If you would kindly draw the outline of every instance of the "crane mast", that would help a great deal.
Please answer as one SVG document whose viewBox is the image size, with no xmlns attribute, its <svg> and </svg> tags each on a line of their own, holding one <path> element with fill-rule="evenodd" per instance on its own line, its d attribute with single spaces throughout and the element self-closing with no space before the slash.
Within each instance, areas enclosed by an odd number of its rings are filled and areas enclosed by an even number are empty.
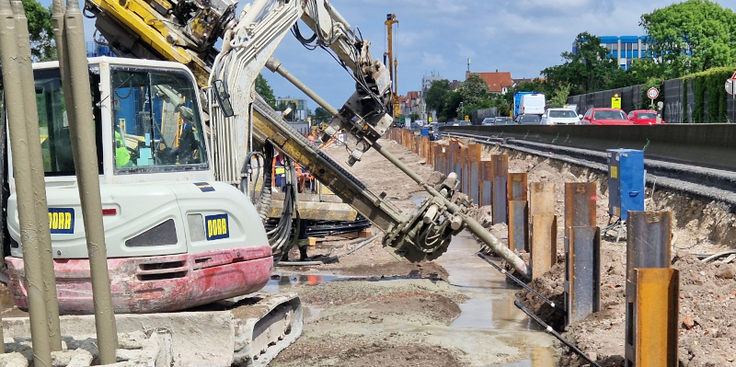
<svg viewBox="0 0 736 367">
<path fill-rule="evenodd" d="M 388 60 L 384 60 L 390 72 L 391 80 L 393 85 L 393 89 L 391 93 L 391 102 L 393 106 L 393 116 L 396 117 L 400 114 L 399 108 L 398 89 L 398 80 L 397 76 L 398 70 L 398 61 L 394 59 L 393 50 L 393 24 L 397 24 L 400 22 L 396 18 L 396 14 L 387 14 L 387 19 L 384 23 L 387 28 L 387 36 L 388 42 L 386 56 Z"/>
</svg>

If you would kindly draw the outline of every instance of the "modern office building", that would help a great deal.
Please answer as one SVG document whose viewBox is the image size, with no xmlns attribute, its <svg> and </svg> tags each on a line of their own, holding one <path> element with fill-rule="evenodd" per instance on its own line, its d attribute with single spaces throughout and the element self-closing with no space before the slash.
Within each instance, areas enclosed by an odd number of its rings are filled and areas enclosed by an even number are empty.
<svg viewBox="0 0 736 367">
<path fill-rule="evenodd" d="M 608 57 L 616 58 L 620 67 L 627 70 L 635 59 L 647 58 L 651 58 L 651 54 L 648 52 L 649 36 L 604 36 L 600 37 L 601 45 L 608 49 Z M 577 43 L 573 42 L 572 49 L 572 53 L 577 55 L 578 49 Z"/>
</svg>

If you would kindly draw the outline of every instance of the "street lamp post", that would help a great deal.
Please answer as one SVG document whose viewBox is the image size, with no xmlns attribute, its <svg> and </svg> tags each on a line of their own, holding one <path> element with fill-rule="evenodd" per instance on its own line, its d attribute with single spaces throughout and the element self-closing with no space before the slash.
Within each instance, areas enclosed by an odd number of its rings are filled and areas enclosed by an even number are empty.
<svg viewBox="0 0 736 367">
<path fill-rule="evenodd" d="M 464 103 L 462 102 L 460 102 L 461 114 L 461 120 L 464 120 Z"/>
</svg>

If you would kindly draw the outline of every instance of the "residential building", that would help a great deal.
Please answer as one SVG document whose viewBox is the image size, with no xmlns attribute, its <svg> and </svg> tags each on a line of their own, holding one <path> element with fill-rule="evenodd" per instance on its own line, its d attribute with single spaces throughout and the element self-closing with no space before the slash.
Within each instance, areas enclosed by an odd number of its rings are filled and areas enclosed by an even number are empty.
<svg viewBox="0 0 736 367">
<path fill-rule="evenodd" d="M 457 80 L 454 80 L 449 83 L 450 90 L 454 91 L 457 90 L 457 89 L 461 83 L 461 82 Z"/>
<path fill-rule="evenodd" d="M 466 79 L 472 74 L 478 75 L 487 83 L 490 93 L 503 94 L 507 92 L 510 87 L 515 86 L 510 72 L 500 72 L 497 70 L 494 72 L 474 72 L 466 71 Z"/>
<path fill-rule="evenodd" d="M 415 113 L 421 116 L 422 112 L 422 107 L 423 103 L 422 98 L 422 91 L 408 91 L 406 96 L 400 96 L 400 113 L 405 116 L 408 116 Z"/>
</svg>

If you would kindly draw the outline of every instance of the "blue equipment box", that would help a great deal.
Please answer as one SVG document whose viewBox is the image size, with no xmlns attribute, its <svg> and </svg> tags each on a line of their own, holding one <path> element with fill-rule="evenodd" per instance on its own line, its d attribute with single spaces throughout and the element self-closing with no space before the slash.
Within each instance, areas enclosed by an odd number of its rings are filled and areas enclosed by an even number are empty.
<svg viewBox="0 0 736 367">
<path fill-rule="evenodd" d="M 625 149 L 607 149 L 608 157 L 609 183 L 609 213 L 610 215 L 619 217 L 622 221 L 626 221 L 628 217 L 628 211 L 644 211 L 645 181 L 644 158 L 643 151 L 639 150 Z"/>
</svg>

